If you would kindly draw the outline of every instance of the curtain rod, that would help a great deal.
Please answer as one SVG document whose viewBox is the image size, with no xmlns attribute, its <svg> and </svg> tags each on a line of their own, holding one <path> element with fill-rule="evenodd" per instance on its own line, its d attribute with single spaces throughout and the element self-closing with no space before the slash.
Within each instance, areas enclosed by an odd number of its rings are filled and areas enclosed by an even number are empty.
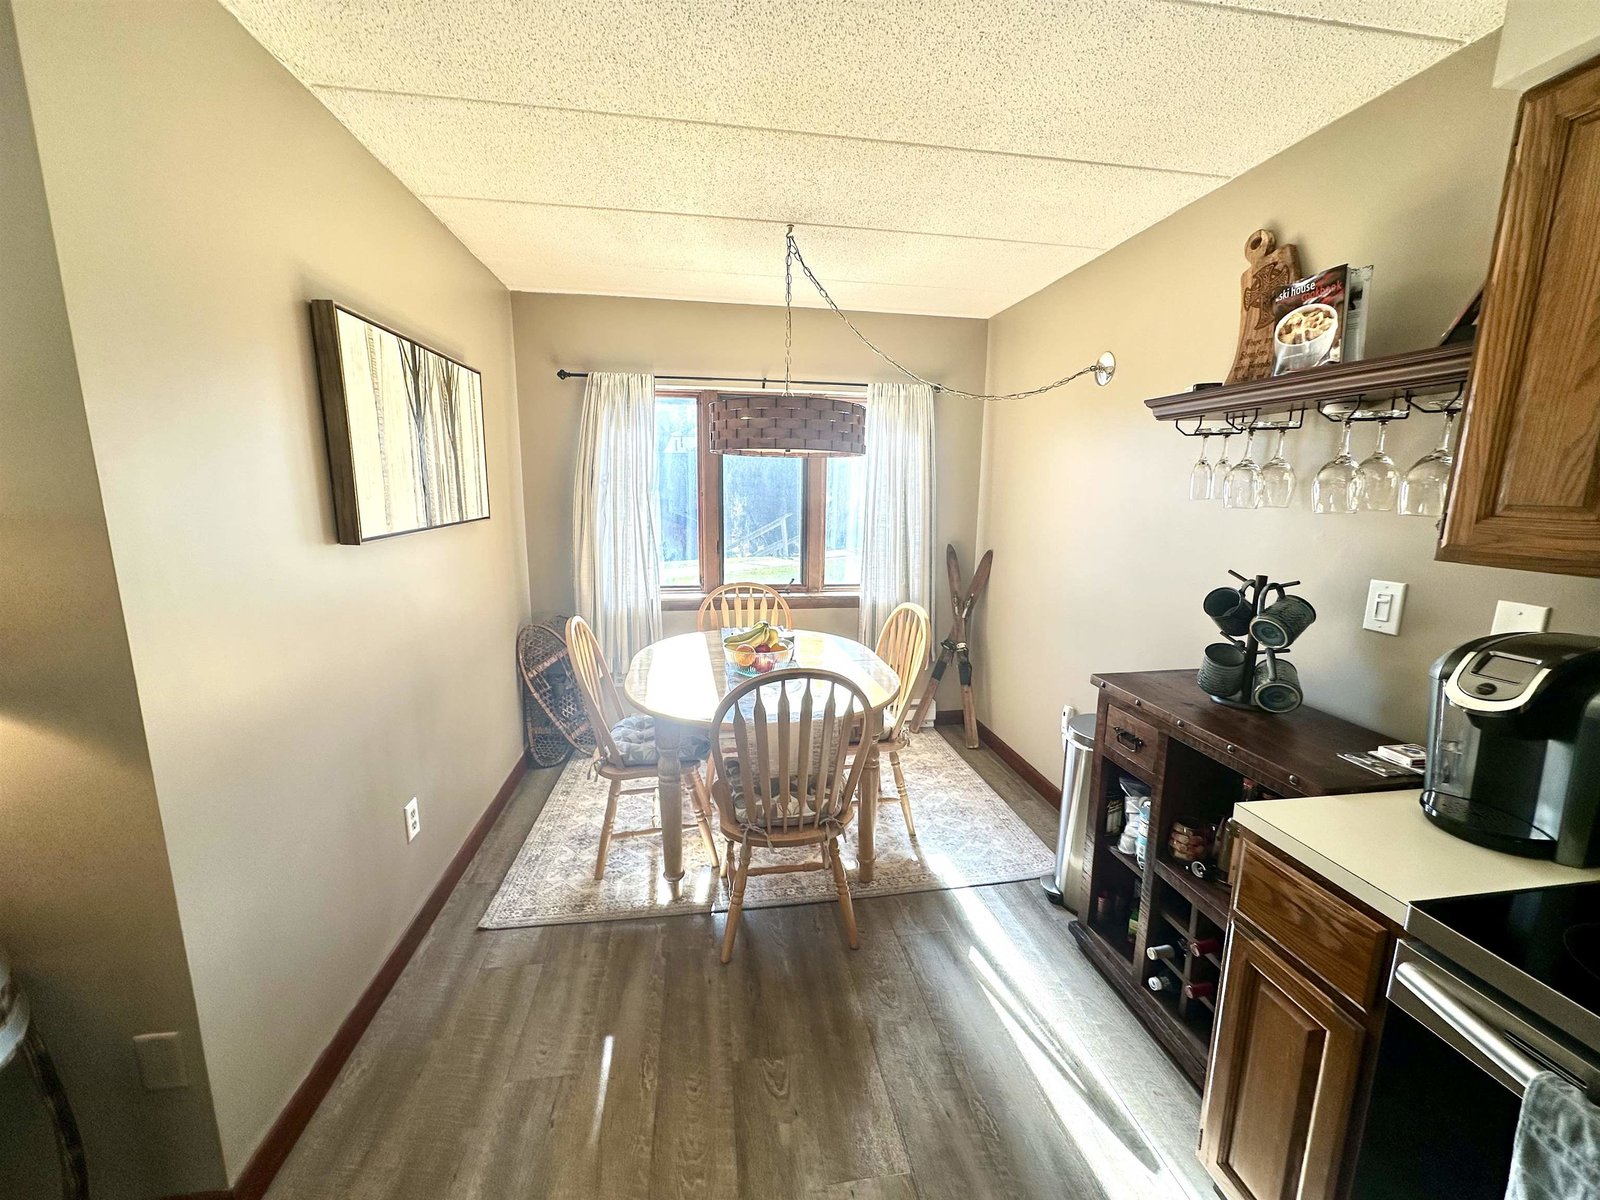
<svg viewBox="0 0 1600 1200">
<path fill-rule="evenodd" d="M 697 375 L 655 375 L 656 380 L 674 382 L 737 383 L 758 384 L 764 389 L 781 382 L 767 377 L 740 377 Z M 864 382 L 795 379 L 789 381 L 793 385 L 819 387 L 865 389 L 870 385 Z M 591 372 L 558 369 L 556 375 L 559 380 L 587 378 Z"/>
</svg>

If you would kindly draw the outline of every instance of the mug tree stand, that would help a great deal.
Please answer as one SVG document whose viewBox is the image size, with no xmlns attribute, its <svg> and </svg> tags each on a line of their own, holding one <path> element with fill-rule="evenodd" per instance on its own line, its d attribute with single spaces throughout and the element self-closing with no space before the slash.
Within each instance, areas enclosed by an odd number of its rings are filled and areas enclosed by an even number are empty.
<svg viewBox="0 0 1600 1200">
<path fill-rule="evenodd" d="M 1274 650 L 1261 646 L 1253 634 L 1247 632 L 1243 640 L 1223 633 L 1229 640 L 1246 651 L 1242 691 L 1226 697 L 1208 693 L 1213 702 L 1233 708 L 1252 710 L 1260 709 L 1252 699 L 1255 671 L 1261 656 L 1265 654 L 1270 658 L 1287 654 L 1287 648 Z M 1230 569 L 1227 574 L 1241 583 L 1241 595 L 1250 603 L 1254 615 L 1259 615 L 1268 605 L 1267 595 L 1275 589 L 1280 597 L 1290 588 L 1300 585 L 1300 580 L 1292 580 L 1279 584 L 1271 581 L 1264 574 L 1248 577 Z"/>
</svg>

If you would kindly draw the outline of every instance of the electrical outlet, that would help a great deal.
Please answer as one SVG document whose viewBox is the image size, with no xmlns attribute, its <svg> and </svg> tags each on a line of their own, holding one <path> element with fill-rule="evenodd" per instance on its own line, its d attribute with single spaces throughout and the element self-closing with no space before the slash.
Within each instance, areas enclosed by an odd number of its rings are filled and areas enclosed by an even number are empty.
<svg viewBox="0 0 1600 1200">
<path fill-rule="evenodd" d="M 1403 608 L 1408 585 L 1401 582 L 1371 580 L 1363 621 L 1363 628 L 1390 635 L 1399 635 Z"/>
<path fill-rule="evenodd" d="M 1543 632 L 1549 628 L 1551 608 L 1517 602 L 1497 601 L 1491 634 L 1519 632 Z"/>
<path fill-rule="evenodd" d="M 133 1043 L 141 1081 L 147 1091 L 169 1090 L 187 1087 L 189 1083 L 180 1034 L 175 1031 L 134 1036 Z"/>
<path fill-rule="evenodd" d="M 414 840 L 420 831 L 420 822 L 419 803 L 417 798 L 413 797 L 404 807 L 407 838 L 408 842 Z"/>
</svg>

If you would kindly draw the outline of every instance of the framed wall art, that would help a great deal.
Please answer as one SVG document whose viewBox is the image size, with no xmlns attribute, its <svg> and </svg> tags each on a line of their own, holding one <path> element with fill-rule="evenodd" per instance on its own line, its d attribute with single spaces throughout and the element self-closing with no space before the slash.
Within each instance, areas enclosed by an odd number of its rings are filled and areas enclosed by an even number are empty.
<svg viewBox="0 0 1600 1200">
<path fill-rule="evenodd" d="M 311 301 L 312 325 L 331 467 L 337 541 L 352 545 L 417 531 L 485 519 L 490 515 L 481 383 L 479 372 L 329 300 Z"/>
</svg>

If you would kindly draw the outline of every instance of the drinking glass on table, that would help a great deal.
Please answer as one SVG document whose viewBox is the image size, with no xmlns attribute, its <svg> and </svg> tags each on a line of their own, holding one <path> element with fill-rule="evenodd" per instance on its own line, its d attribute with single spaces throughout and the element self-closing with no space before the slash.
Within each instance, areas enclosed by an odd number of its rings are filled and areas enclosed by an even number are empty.
<svg viewBox="0 0 1600 1200">
<path fill-rule="evenodd" d="M 1453 463 L 1450 444 L 1456 412 L 1447 410 L 1442 437 L 1438 446 L 1420 459 L 1408 470 L 1399 487 L 1399 513 L 1403 515 L 1437 518 L 1443 517 Z"/>
<path fill-rule="evenodd" d="M 1356 464 L 1350 453 L 1351 423 L 1348 419 L 1344 422 L 1340 448 L 1336 456 L 1319 470 L 1313 481 L 1313 510 L 1317 513 L 1331 513 L 1346 514 L 1355 512 L 1354 487 Z"/>
<path fill-rule="evenodd" d="M 1224 503 L 1227 508 L 1247 510 L 1259 507 L 1261 502 L 1260 490 L 1261 486 L 1260 470 L 1253 457 L 1253 442 L 1256 431 L 1253 427 L 1247 431 L 1247 442 L 1244 456 L 1224 477 Z"/>
<path fill-rule="evenodd" d="M 1283 457 L 1285 430 L 1277 428 L 1273 456 L 1260 470 L 1260 494 L 1262 507 L 1288 508 L 1292 500 L 1296 484 L 1296 475 L 1292 465 Z"/>
<path fill-rule="evenodd" d="M 1192 467 L 1189 482 L 1189 499 L 1194 500 L 1211 500 L 1215 484 L 1212 465 L 1207 458 L 1207 444 L 1211 435 L 1209 432 L 1201 432 L 1201 452 L 1199 460 Z"/>
<path fill-rule="evenodd" d="M 1354 485 L 1355 505 L 1358 511 L 1394 511 L 1400 483 L 1400 477 L 1393 460 L 1384 450 L 1388 421 L 1379 421 L 1378 439 L 1372 454 L 1357 466 Z"/>
</svg>

